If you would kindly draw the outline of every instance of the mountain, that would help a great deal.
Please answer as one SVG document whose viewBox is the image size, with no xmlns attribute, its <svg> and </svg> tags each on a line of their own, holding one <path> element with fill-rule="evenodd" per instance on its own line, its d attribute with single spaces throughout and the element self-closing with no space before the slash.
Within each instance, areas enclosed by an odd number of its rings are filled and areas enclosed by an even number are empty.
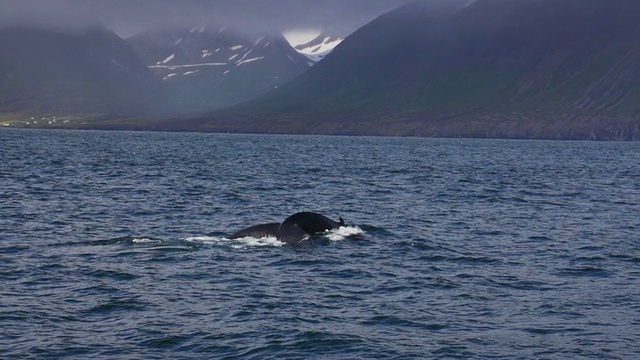
<svg viewBox="0 0 640 360">
<path fill-rule="evenodd" d="M 225 27 L 214 29 L 197 27 L 190 29 L 168 29 L 149 31 L 127 39 L 150 69 L 163 83 L 164 88 L 172 94 L 181 111 L 194 113 L 208 111 L 248 100 L 263 94 L 289 81 L 309 69 L 310 65 L 306 58 L 294 50 L 281 35 L 251 37 L 239 34 Z"/>
<path fill-rule="evenodd" d="M 214 131 L 480 137 L 589 139 L 640 139 L 640 2 L 633 0 L 478 0 L 469 4 L 468 0 L 420 0 L 381 16 L 348 37 L 323 60 L 290 83 L 254 101 L 204 117 L 163 123 L 163 128 Z"/>
<path fill-rule="evenodd" d="M 294 47 L 295 50 L 304 55 L 315 64 L 321 60 L 345 39 L 343 37 L 336 35 L 329 35 L 321 33 L 319 35 L 309 41 L 302 44 L 299 44 Z"/>
<path fill-rule="evenodd" d="M 165 110 L 162 99 L 163 94 L 157 91 L 159 83 L 128 44 L 112 32 L 102 27 L 93 27 L 66 31 L 22 26 L 0 28 L 0 112 L 7 117 L 44 116 L 79 116 L 88 118 L 104 116 L 115 117 L 160 113 Z"/>
</svg>

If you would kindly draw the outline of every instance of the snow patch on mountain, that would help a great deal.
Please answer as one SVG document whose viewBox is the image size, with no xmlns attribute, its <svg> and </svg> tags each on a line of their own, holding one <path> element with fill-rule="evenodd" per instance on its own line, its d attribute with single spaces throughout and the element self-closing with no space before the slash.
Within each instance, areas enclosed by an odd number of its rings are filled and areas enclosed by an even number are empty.
<svg viewBox="0 0 640 360">
<path fill-rule="evenodd" d="M 128 71 L 127 68 L 122 65 L 115 60 L 113 59 L 111 59 L 112 64 L 113 63 L 120 68 L 126 71 Z"/>
<path fill-rule="evenodd" d="M 238 64 L 239 63 L 243 62 L 246 57 L 253 51 L 251 50 L 248 51 L 248 52 L 244 54 L 240 60 L 238 60 Z"/>
<path fill-rule="evenodd" d="M 298 52 L 306 56 L 312 61 L 317 62 L 323 59 L 327 55 L 345 39 L 340 37 L 328 36 L 319 35 L 319 36 L 305 44 L 302 44 L 294 47 Z"/>
<path fill-rule="evenodd" d="M 287 54 L 287 56 L 294 64 L 298 64 L 297 63 L 291 56 Z"/>
<path fill-rule="evenodd" d="M 175 58 L 175 54 L 172 54 L 166 58 L 162 61 L 157 62 L 156 65 L 166 64 Z"/>
<path fill-rule="evenodd" d="M 261 57 L 252 58 L 244 60 L 237 62 L 236 66 L 240 66 L 240 65 L 252 62 L 259 60 L 262 60 L 264 57 L 261 56 Z"/>
<path fill-rule="evenodd" d="M 224 66 L 228 64 L 229 63 L 198 63 L 194 64 L 174 65 L 151 65 L 147 67 L 149 68 L 154 69 L 167 69 L 174 70 L 180 68 L 198 67 L 209 66 Z"/>
<path fill-rule="evenodd" d="M 295 50 L 309 59 L 314 63 L 316 63 L 321 60 L 345 39 L 339 36 L 328 36 L 317 30 L 296 30 L 294 31 L 288 31 L 282 34 L 284 37 Z"/>
<path fill-rule="evenodd" d="M 294 47 L 305 44 L 311 41 L 321 35 L 321 31 L 316 29 L 298 29 L 286 31 L 282 34 L 292 47 Z"/>
</svg>

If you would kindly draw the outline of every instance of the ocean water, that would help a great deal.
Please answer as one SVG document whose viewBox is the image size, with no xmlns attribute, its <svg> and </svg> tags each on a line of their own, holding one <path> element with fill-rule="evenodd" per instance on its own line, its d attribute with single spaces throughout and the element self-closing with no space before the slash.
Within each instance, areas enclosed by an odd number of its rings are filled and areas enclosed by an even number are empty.
<svg viewBox="0 0 640 360">
<path fill-rule="evenodd" d="M 107 132 L 0 130 L 0 359 L 481 359 L 631 359 L 640 357 L 640 143 L 620 143 L 279 136 Z M 315 211 L 335 219 L 342 216 L 349 226 L 331 232 L 304 246 L 288 246 L 273 238 L 228 240 L 232 232 L 255 223 L 279 221 L 298 211 Z"/>
</svg>

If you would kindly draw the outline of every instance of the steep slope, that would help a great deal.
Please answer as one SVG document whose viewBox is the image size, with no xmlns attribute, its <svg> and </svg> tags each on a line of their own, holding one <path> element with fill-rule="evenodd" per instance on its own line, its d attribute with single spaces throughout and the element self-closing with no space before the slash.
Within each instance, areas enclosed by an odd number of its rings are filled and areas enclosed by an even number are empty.
<svg viewBox="0 0 640 360">
<path fill-rule="evenodd" d="M 0 29 L 0 113 L 19 113 L 33 115 L 56 115 L 109 116 L 116 117 L 160 113 L 164 110 L 160 93 L 155 90 L 159 84 L 127 43 L 111 32 L 101 27 L 95 27 L 71 32 L 29 27 L 10 27 Z"/>
<path fill-rule="evenodd" d="M 225 27 L 218 29 L 208 29 L 203 26 L 187 30 L 165 29 L 143 33 L 127 39 L 148 66 L 163 82 L 166 89 L 173 94 L 175 101 L 183 112 L 201 112 L 235 104 L 261 95 L 287 82 L 311 67 L 306 58 L 298 53 L 280 36 L 262 36 L 251 38 L 237 34 Z"/>
<path fill-rule="evenodd" d="M 501 0 L 453 1 L 421 0 L 382 16 L 350 36 L 321 62 L 291 83 L 257 100 L 212 116 L 166 125 L 223 131 L 405 135 L 548 138 L 640 139 L 640 2 L 633 0 Z"/>
</svg>

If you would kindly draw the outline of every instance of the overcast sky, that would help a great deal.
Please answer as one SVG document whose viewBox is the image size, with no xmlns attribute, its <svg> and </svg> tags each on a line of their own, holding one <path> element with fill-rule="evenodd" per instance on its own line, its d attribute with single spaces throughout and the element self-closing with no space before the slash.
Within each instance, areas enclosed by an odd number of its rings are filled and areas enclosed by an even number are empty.
<svg viewBox="0 0 640 360">
<path fill-rule="evenodd" d="M 11 25 L 29 23 L 78 27 L 89 24 L 103 24 L 123 37 L 127 37 L 148 29 L 169 25 L 196 26 L 213 24 L 218 25 L 227 25 L 250 32 L 281 32 L 294 29 L 307 28 L 334 30 L 343 34 L 353 31 L 378 16 L 412 0 L 0 0 L 0 25 Z"/>
</svg>

